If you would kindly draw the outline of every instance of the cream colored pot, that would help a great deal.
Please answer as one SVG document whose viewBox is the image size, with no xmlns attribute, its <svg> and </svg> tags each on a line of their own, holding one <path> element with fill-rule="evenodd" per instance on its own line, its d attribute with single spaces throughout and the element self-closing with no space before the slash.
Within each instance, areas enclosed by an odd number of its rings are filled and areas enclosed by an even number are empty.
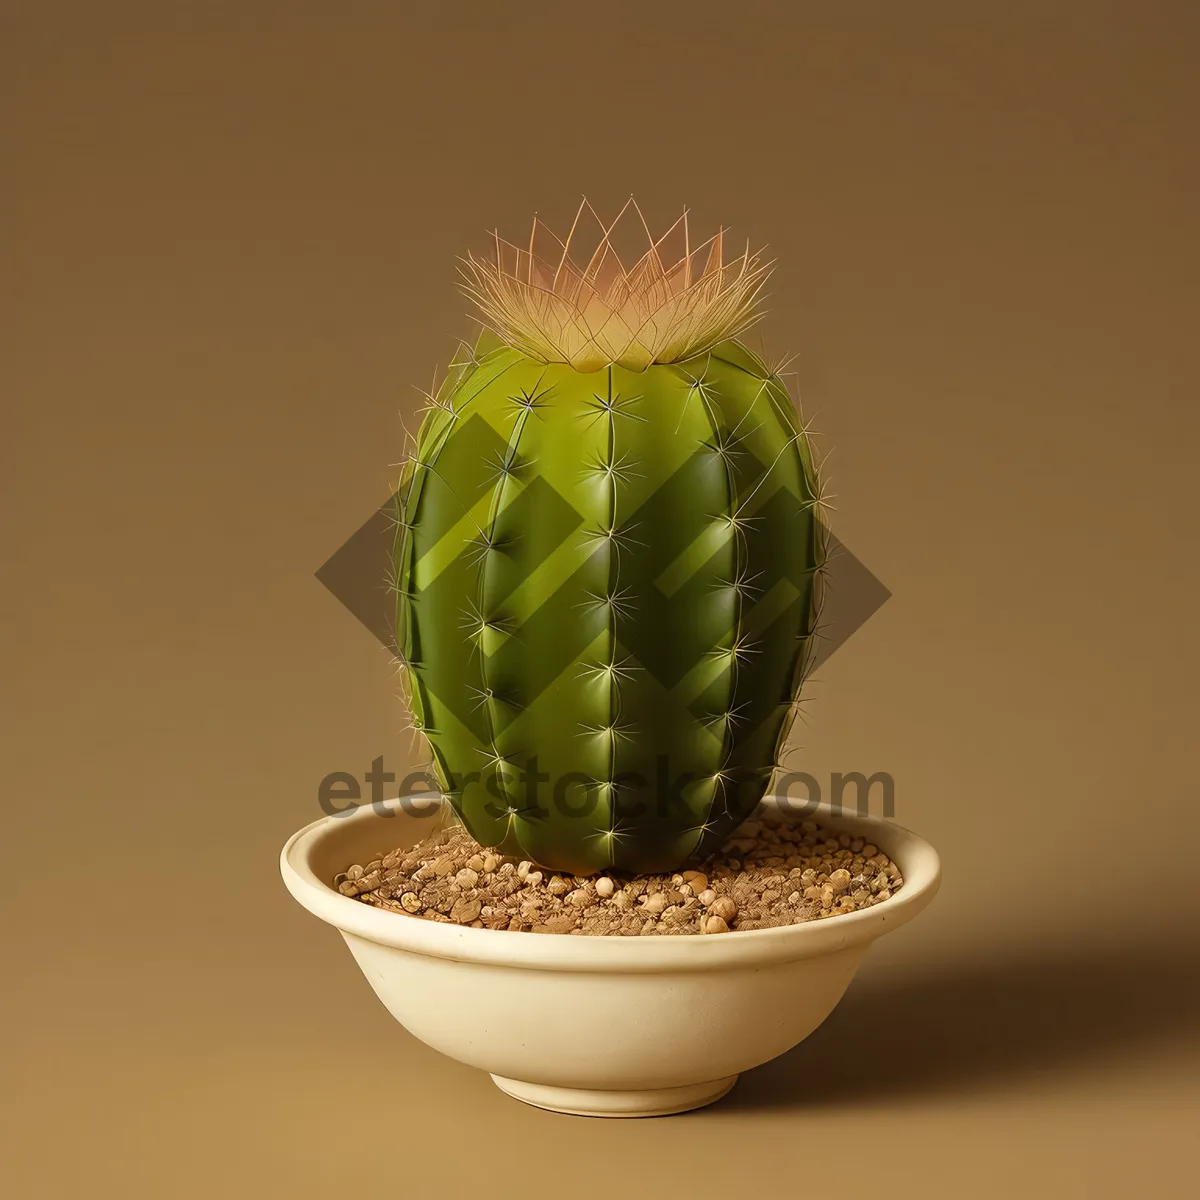
<svg viewBox="0 0 1200 1200">
<path fill-rule="evenodd" d="M 732 1087 L 740 1073 L 786 1052 L 816 1029 L 837 1004 L 872 942 L 916 916 L 933 898 L 941 876 L 938 855 L 922 838 L 877 817 L 834 815 L 826 807 L 805 815 L 877 845 L 899 865 L 906 882 L 895 896 L 864 911 L 795 926 L 703 936 L 593 936 L 539 935 L 454 926 L 373 908 L 339 894 L 330 883 L 336 873 L 394 847 L 415 844 L 435 823 L 410 811 L 438 802 L 432 797 L 390 802 L 388 818 L 366 805 L 348 815 L 317 820 L 291 837 L 281 853 L 281 870 L 286 887 L 305 908 L 339 930 L 383 1005 L 416 1037 L 453 1058 L 489 1072 L 499 1088 L 522 1101 L 555 1111 L 594 1116 L 650 1116 L 684 1111 L 716 1101 Z"/>
</svg>

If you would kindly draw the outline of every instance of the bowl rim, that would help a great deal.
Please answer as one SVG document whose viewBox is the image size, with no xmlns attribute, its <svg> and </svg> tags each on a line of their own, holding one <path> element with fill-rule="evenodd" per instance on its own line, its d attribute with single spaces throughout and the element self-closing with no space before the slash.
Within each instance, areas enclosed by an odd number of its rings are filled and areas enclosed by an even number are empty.
<svg viewBox="0 0 1200 1200">
<path fill-rule="evenodd" d="M 834 830 L 865 838 L 898 863 L 905 882 L 899 893 L 872 907 L 828 919 L 766 929 L 732 931 L 714 936 L 534 935 L 442 923 L 372 907 L 343 895 L 317 875 L 311 866 L 315 852 L 355 823 L 383 821 L 412 802 L 445 804 L 435 792 L 383 801 L 388 817 L 368 803 L 343 816 L 324 816 L 294 833 L 281 849 L 280 870 L 287 889 L 304 908 L 345 935 L 416 954 L 466 963 L 549 971 L 621 971 L 625 972 L 704 971 L 796 960 L 863 946 L 912 919 L 929 904 L 941 884 L 940 858 L 929 842 L 885 817 L 839 811 L 829 804 L 795 806 L 780 796 L 765 796 L 762 805 L 790 810 L 797 819 L 814 819 Z"/>
</svg>

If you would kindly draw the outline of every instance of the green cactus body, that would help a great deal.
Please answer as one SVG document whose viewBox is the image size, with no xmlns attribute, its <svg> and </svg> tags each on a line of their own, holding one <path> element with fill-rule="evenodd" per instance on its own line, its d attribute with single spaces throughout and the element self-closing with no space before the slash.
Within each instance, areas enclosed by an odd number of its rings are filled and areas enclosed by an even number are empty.
<svg viewBox="0 0 1200 1200">
<path fill-rule="evenodd" d="M 815 629 L 823 542 L 812 453 L 784 384 L 741 344 L 729 339 L 694 357 L 633 371 L 615 363 L 590 372 L 539 359 L 487 335 L 465 364 L 454 368 L 423 422 L 400 502 L 396 555 L 398 635 L 415 719 L 429 741 L 440 783 L 477 841 L 567 873 L 667 871 L 709 853 L 763 796 L 787 734 Z"/>
</svg>

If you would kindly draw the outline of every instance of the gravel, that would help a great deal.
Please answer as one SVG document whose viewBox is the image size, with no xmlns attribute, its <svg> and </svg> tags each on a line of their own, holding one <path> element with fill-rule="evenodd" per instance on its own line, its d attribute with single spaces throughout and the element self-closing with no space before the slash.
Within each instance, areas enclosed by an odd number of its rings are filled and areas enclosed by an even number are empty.
<svg viewBox="0 0 1200 1200">
<path fill-rule="evenodd" d="M 902 885 L 901 871 L 875 845 L 766 809 L 741 825 L 714 856 L 694 868 L 672 874 L 635 876 L 571 876 L 539 870 L 530 862 L 503 856 L 479 846 L 460 825 L 447 825 L 413 847 L 395 849 L 364 864 L 352 864 L 333 879 L 340 893 L 402 916 L 497 930 L 576 935 L 707 935 L 784 926 L 835 917 L 887 901 Z"/>
</svg>

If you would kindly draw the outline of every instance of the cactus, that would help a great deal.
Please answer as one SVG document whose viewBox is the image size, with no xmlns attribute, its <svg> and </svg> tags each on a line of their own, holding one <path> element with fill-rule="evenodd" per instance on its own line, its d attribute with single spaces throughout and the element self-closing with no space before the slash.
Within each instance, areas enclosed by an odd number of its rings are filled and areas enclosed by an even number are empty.
<svg viewBox="0 0 1200 1200">
<path fill-rule="evenodd" d="M 689 245 L 685 216 L 626 270 L 614 250 L 613 226 L 602 227 L 595 253 L 579 266 L 576 252 L 587 202 L 570 235 L 544 254 L 538 222 L 528 250 L 497 241 L 495 260 L 466 259 L 467 288 L 483 310 L 487 328 L 431 397 L 397 499 L 397 636 L 415 724 L 427 738 L 440 785 L 477 841 L 565 873 L 668 871 L 707 855 L 753 809 L 767 788 L 790 727 L 816 631 L 825 551 L 818 480 L 808 439 L 781 378 L 736 339 L 758 315 L 757 298 L 769 268 L 749 252 L 726 262 L 721 234 L 698 248 Z M 682 234 L 683 250 L 670 256 L 667 245 Z"/>
</svg>

